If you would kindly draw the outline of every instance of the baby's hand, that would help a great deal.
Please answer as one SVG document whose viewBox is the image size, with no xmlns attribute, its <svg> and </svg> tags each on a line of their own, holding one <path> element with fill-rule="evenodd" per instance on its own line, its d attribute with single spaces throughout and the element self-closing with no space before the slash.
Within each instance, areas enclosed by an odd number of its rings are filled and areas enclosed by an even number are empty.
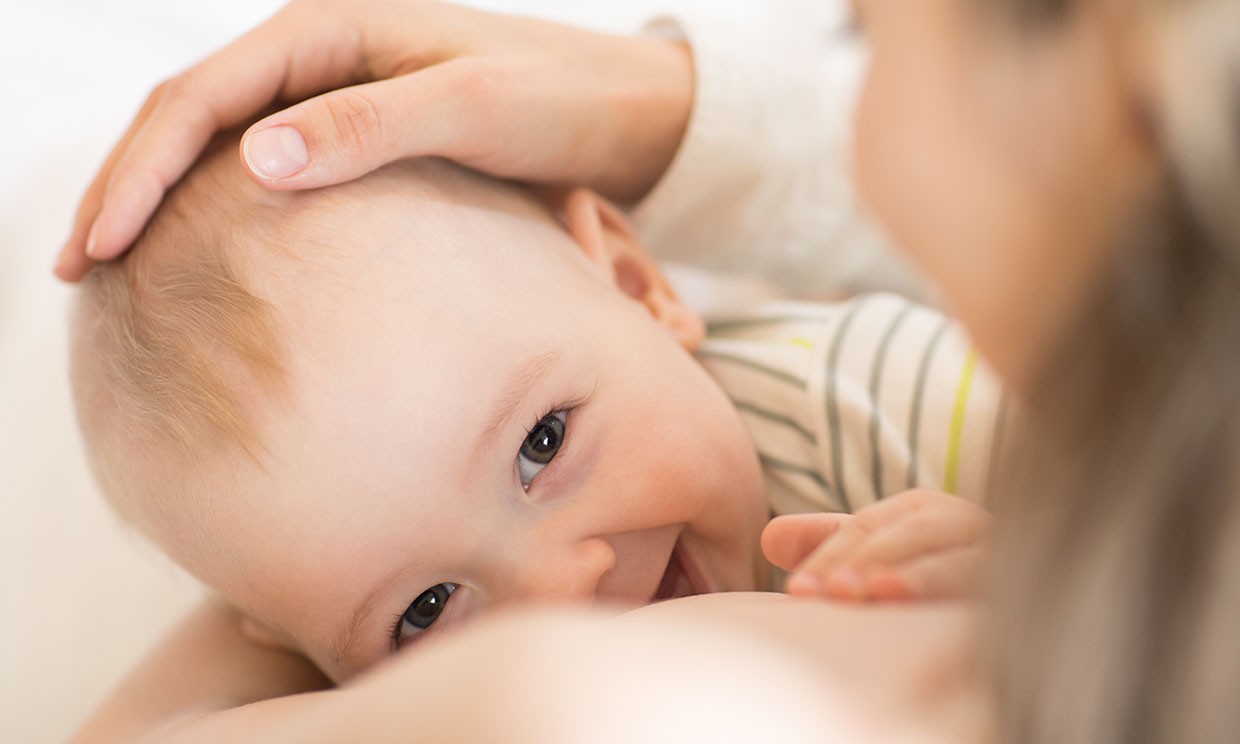
<svg viewBox="0 0 1240 744">
<path fill-rule="evenodd" d="M 930 491 L 912 490 L 890 496 L 853 514 L 827 513 L 780 516 L 770 522 L 762 534 L 762 551 L 773 564 L 791 572 L 784 589 L 791 595 L 843 599 L 938 599 L 966 597 L 974 592 L 980 579 L 992 517 L 984 509 L 953 495 Z"/>
</svg>

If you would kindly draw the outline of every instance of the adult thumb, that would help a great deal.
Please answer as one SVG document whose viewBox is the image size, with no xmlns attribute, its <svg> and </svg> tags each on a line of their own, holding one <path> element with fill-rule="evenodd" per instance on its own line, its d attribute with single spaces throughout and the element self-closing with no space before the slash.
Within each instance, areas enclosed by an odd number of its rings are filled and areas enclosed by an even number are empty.
<svg viewBox="0 0 1240 744">
<path fill-rule="evenodd" d="M 252 125 L 241 139 L 241 155 L 251 178 L 266 188 L 277 190 L 300 190 L 348 182 L 400 158 L 422 155 L 450 155 L 462 134 L 460 94 L 450 83 L 448 65 L 438 65 L 399 77 L 340 89 L 314 97 L 268 117 Z"/>
</svg>

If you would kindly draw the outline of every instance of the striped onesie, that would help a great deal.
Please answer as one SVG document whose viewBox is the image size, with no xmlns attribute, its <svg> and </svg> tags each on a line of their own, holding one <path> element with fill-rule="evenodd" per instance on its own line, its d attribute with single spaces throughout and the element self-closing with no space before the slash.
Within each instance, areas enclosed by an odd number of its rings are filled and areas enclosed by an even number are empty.
<svg viewBox="0 0 1240 744">
<path fill-rule="evenodd" d="M 1008 398 L 970 346 L 960 327 L 935 311 L 893 295 L 873 294 L 834 304 L 773 302 L 744 313 L 708 321 L 708 337 L 696 356 L 734 403 L 759 453 L 770 505 L 774 514 L 856 510 L 884 496 L 914 487 L 954 493 L 981 503 L 1007 418 Z"/>
</svg>

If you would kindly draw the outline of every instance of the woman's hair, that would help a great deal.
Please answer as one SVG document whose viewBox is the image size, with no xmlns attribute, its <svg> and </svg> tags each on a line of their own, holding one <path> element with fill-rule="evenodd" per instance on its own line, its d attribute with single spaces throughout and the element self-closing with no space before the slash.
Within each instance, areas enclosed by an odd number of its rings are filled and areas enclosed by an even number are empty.
<svg viewBox="0 0 1240 744">
<path fill-rule="evenodd" d="M 1031 396 L 1032 409 L 1022 445 L 1010 458 L 996 550 L 993 646 L 1001 741 L 1097 744 L 1231 742 L 1240 733 L 1240 542 L 1240 43 L 1240 0 L 1128 0 L 1152 24 L 1157 92 L 1148 112 L 1165 163 L 1161 184 L 1119 235 L 1113 261 L 1077 314 L 1073 328 L 1045 363 Z M 1047 33 L 1090 0 L 1005 0 L 1022 26 Z"/>
</svg>

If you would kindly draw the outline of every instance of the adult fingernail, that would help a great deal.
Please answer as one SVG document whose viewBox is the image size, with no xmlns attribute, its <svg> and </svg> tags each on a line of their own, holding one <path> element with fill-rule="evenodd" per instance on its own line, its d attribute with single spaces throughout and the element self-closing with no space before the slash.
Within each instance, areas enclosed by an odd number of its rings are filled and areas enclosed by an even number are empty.
<svg viewBox="0 0 1240 744">
<path fill-rule="evenodd" d="M 308 151 L 304 138 L 291 126 L 277 126 L 254 133 L 247 138 L 243 150 L 243 154 L 249 168 L 264 179 L 274 180 L 289 177 L 305 168 L 308 162 Z"/>
<path fill-rule="evenodd" d="M 94 259 L 97 248 L 99 228 L 99 221 L 96 220 L 89 231 L 84 252 L 90 257 Z"/>
</svg>

